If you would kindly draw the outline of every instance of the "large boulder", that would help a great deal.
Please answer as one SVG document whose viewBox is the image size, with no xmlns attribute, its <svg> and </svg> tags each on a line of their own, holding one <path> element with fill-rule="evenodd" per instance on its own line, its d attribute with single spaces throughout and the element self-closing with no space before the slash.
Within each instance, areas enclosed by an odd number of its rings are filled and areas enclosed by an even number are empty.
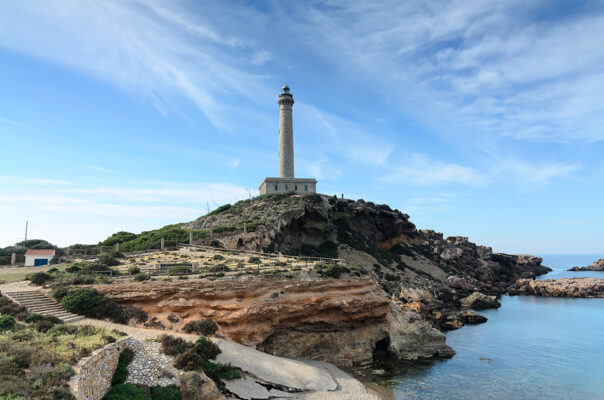
<svg viewBox="0 0 604 400">
<path fill-rule="evenodd" d="M 428 322 L 422 319 L 421 315 L 412 311 L 403 311 L 398 304 L 391 302 L 388 317 L 388 333 L 390 342 L 388 350 L 399 358 L 410 360 L 415 360 L 421 358 L 429 358 L 434 356 L 445 357 L 452 357 L 456 352 L 446 344 L 446 336 L 441 332 L 436 329 Z"/>
<path fill-rule="evenodd" d="M 496 296 L 491 296 L 483 294 L 479 292 L 475 292 L 470 295 L 460 300 L 461 306 L 464 308 L 469 308 L 477 310 L 492 308 L 497 308 L 501 306 L 501 303 L 497 300 Z"/>
<path fill-rule="evenodd" d="M 204 372 L 196 372 L 190 371 L 184 373 L 180 378 L 180 384 L 179 389 L 182 395 L 182 400 L 224 400 L 225 396 L 219 390 L 213 380 L 207 377 Z"/>
</svg>

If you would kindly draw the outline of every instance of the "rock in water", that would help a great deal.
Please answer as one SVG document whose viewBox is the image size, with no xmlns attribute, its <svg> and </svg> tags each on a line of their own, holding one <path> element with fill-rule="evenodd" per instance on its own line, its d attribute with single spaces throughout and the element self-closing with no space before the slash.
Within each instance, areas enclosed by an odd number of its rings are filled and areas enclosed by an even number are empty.
<svg viewBox="0 0 604 400">
<path fill-rule="evenodd" d="M 475 292 L 470 295 L 464 298 L 460 301 L 462 308 L 469 308 L 479 310 L 491 308 L 497 308 L 501 306 L 501 303 L 497 300 L 496 296 L 491 296 L 485 295 L 479 292 Z"/>
<path fill-rule="evenodd" d="M 510 294 L 517 295 L 531 295 L 553 297 L 568 297 L 591 298 L 604 298 L 604 279 L 590 278 L 564 278 L 562 279 L 549 279 L 545 280 L 519 279 L 510 289 Z"/>
</svg>

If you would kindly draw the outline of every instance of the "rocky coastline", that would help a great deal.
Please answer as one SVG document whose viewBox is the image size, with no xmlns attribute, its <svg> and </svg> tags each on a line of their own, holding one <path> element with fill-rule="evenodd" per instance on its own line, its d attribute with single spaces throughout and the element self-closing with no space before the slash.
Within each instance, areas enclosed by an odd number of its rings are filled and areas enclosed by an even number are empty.
<svg viewBox="0 0 604 400">
<path fill-rule="evenodd" d="M 569 269 L 568 271 L 603 271 L 604 273 L 604 259 L 600 259 L 596 261 L 594 261 L 592 265 L 580 267 L 581 266 L 575 266 Z"/>
<path fill-rule="evenodd" d="M 510 289 L 510 295 L 530 295 L 552 297 L 596 298 L 604 298 L 604 279 L 590 278 L 563 278 L 561 279 L 548 279 L 542 280 L 522 279 L 517 281 Z"/>
</svg>

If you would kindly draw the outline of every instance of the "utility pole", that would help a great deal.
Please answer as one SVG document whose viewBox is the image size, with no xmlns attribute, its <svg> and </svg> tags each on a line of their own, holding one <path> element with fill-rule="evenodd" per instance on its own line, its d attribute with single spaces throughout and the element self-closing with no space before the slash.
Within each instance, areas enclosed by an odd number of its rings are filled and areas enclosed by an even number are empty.
<svg viewBox="0 0 604 400">
<path fill-rule="evenodd" d="M 26 220 L 25 235 L 25 241 L 24 245 L 26 246 L 27 239 L 28 225 L 28 220 Z"/>
<path fill-rule="evenodd" d="M 207 208 L 207 213 L 208 215 L 210 211 L 209 206 L 209 202 L 206 202 Z"/>
</svg>

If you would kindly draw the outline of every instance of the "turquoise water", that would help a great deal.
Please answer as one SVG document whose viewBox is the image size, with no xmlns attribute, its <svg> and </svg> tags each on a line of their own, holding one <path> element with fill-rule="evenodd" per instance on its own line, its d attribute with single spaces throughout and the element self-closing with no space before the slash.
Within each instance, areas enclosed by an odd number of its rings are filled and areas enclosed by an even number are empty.
<svg viewBox="0 0 604 400">
<path fill-rule="evenodd" d="M 470 326 L 447 333 L 447 343 L 457 351 L 456 356 L 448 360 L 426 362 L 418 364 L 398 364 L 390 371 L 393 377 L 390 381 L 395 399 L 579 399 L 583 400 L 604 399 L 604 299 L 581 299 L 543 298 L 531 296 L 505 296 L 501 298 L 502 307 L 496 310 L 481 311 L 490 320 L 485 324 Z M 604 278 L 604 273 L 570 272 L 562 271 L 570 266 L 591 264 L 599 255 L 589 256 L 544 256 L 543 264 L 555 269 L 548 277 L 594 276 Z"/>
</svg>

